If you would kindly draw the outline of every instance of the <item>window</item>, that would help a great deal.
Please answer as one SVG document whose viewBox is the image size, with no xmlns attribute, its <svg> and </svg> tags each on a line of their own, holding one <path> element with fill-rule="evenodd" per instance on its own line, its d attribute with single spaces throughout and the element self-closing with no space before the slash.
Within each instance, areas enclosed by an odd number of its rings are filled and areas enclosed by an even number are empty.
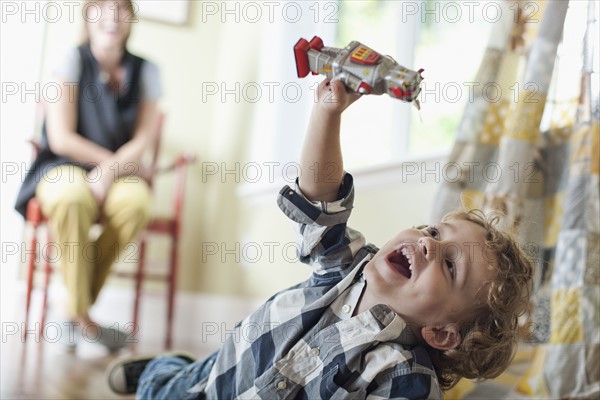
<svg viewBox="0 0 600 400">
<path fill-rule="evenodd" d="M 400 64 L 412 70 L 424 68 L 420 112 L 413 106 L 386 96 L 371 96 L 352 105 L 352 111 L 344 115 L 342 130 L 342 142 L 346 169 L 356 172 L 361 169 L 380 168 L 418 157 L 434 156 L 449 150 L 468 97 L 466 84 L 474 79 L 493 25 L 484 13 L 480 2 L 468 2 L 480 5 L 469 12 L 462 2 L 390 0 L 334 0 L 326 2 L 290 2 L 301 9 L 302 18 L 297 23 L 277 22 L 266 25 L 261 44 L 257 46 L 260 56 L 257 81 L 262 82 L 277 82 L 277 91 L 287 93 L 293 100 L 277 98 L 272 102 L 260 102 L 253 106 L 254 121 L 251 130 L 253 139 L 249 151 L 251 160 L 258 163 L 275 162 L 282 171 L 275 174 L 288 178 L 297 172 L 295 168 L 288 168 L 290 160 L 297 160 L 314 98 L 314 89 L 323 76 L 298 79 L 291 49 L 299 38 L 311 39 L 313 35 L 320 36 L 327 47 L 344 47 L 353 40 L 359 41 L 384 55 L 390 55 Z M 321 12 L 318 21 L 314 19 L 316 8 Z M 493 17 L 494 8 L 490 6 L 489 15 Z"/>
<path fill-rule="evenodd" d="M 352 168 L 394 163 L 404 159 L 427 155 L 449 149 L 469 95 L 469 85 L 476 73 L 488 40 L 492 24 L 497 18 L 496 9 L 479 2 L 467 8 L 462 2 L 426 1 L 368 1 L 340 0 L 336 47 L 342 47 L 353 40 L 357 40 L 383 54 L 389 54 L 401 65 L 413 70 L 424 68 L 420 112 L 416 108 L 392 99 L 386 95 L 373 97 L 353 105 L 353 111 L 345 116 L 343 123 L 343 142 L 346 164 Z"/>
</svg>

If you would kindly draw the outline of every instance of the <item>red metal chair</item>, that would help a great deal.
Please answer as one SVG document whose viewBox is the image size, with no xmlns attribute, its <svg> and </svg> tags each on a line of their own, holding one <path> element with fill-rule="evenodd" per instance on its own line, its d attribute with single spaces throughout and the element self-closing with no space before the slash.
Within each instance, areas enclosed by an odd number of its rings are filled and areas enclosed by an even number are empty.
<svg viewBox="0 0 600 400">
<path fill-rule="evenodd" d="M 173 163 L 163 168 L 158 167 L 158 156 L 160 152 L 164 114 L 159 114 L 158 124 L 154 139 L 151 163 L 148 173 L 144 177 L 148 182 L 151 188 L 154 189 L 154 177 L 160 174 L 174 171 L 176 175 L 172 206 L 172 213 L 168 216 L 152 216 L 151 221 L 139 237 L 140 244 L 137 268 L 135 272 L 116 271 L 112 274 L 121 277 L 131 278 L 135 279 L 135 297 L 133 307 L 133 326 L 138 328 L 140 303 L 143 281 L 148 280 L 163 281 L 167 283 L 167 303 L 166 332 L 164 346 L 167 350 L 172 346 L 172 328 L 174 313 L 174 305 L 178 265 L 178 247 L 181 230 L 181 224 L 186 182 L 186 166 L 196 160 L 195 154 L 180 154 Z M 34 198 L 28 202 L 26 214 L 26 222 L 31 228 L 29 244 L 31 249 L 28 254 L 27 269 L 26 312 L 24 326 L 24 342 L 27 337 L 31 298 L 38 255 L 38 230 L 48 219 L 43 215 L 39 202 Z M 157 234 L 166 235 L 170 238 L 170 245 L 168 267 L 166 273 L 146 273 L 146 243 L 148 236 Z M 44 260 L 43 297 L 40 331 L 40 338 L 44 331 L 47 310 L 48 290 L 51 275 L 54 269 L 51 263 L 50 246 L 44 246 L 45 253 L 42 258 Z M 35 152 L 39 151 L 39 143 L 31 141 Z M 51 242 L 49 230 L 47 232 L 49 244 Z"/>
</svg>

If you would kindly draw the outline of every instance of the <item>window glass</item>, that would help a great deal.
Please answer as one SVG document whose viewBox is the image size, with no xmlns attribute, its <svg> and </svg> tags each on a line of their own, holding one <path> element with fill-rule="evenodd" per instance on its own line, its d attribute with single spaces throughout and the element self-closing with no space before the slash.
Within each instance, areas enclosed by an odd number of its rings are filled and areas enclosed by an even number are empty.
<svg viewBox="0 0 600 400">
<path fill-rule="evenodd" d="M 421 97 L 422 108 L 420 118 L 412 122 L 410 133 L 409 153 L 413 155 L 426 154 L 432 151 L 450 148 L 464 109 L 473 91 L 481 88 L 474 80 L 488 41 L 492 26 L 498 18 L 496 4 L 486 6 L 489 2 L 471 2 L 468 8 L 467 3 L 434 1 L 429 0 L 421 3 L 421 13 L 418 28 L 418 39 L 415 44 L 415 65 L 425 68 Z"/>
<path fill-rule="evenodd" d="M 469 98 L 469 90 L 484 52 L 491 29 L 497 18 L 494 6 L 486 8 L 486 2 L 470 2 L 468 8 L 463 2 L 427 1 L 370 1 L 340 0 L 336 44 L 324 44 L 341 48 L 354 39 L 382 54 L 389 54 L 401 65 L 413 70 L 424 68 L 420 112 L 413 106 L 390 98 L 386 95 L 369 97 L 355 104 L 351 113 L 345 114 L 343 122 L 343 143 L 345 158 L 349 167 L 365 167 L 397 162 L 407 158 L 435 153 L 449 149 L 464 108 Z"/>
</svg>

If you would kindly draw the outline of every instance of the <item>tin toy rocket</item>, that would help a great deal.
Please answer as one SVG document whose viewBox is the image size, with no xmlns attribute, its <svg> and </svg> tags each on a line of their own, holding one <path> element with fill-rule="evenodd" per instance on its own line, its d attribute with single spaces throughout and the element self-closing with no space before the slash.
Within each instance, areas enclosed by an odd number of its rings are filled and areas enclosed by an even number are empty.
<svg viewBox="0 0 600 400">
<path fill-rule="evenodd" d="M 338 79 L 344 82 L 349 90 L 362 94 L 373 94 L 380 95 L 386 93 L 392 97 L 407 102 L 413 102 L 418 109 L 419 103 L 417 97 L 420 91 L 420 84 L 423 79 L 421 75 L 423 68 L 415 72 L 400 65 L 389 56 L 383 56 L 360 42 L 352 41 L 344 48 L 325 47 L 321 38 L 315 35 L 310 42 L 302 38 L 294 45 L 294 52 L 298 77 L 306 77 L 310 71 L 313 75 L 321 74 L 333 79 Z"/>
</svg>

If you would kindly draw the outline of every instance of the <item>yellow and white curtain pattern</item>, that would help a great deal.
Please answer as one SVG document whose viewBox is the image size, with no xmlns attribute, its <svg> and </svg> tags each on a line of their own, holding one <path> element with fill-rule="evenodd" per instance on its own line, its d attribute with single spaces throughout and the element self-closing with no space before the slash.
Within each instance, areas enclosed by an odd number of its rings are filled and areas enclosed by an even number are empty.
<svg viewBox="0 0 600 400">
<path fill-rule="evenodd" d="M 543 2 L 524 1 L 519 18 L 512 18 L 513 12 L 507 10 L 512 20 L 496 26 L 476 79 L 482 88 L 487 84 L 499 85 L 504 93 L 513 94 L 493 103 L 482 94 L 466 107 L 449 161 L 466 167 L 462 181 L 444 184 L 439 188 L 438 202 L 431 218 L 437 220 L 448 211 L 461 206 L 502 210 L 507 216 L 505 223 L 516 231 L 523 246 L 536 260 L 535 298 L 530 317 L 528 344 L 533 348 L 527 354 L 531 359 L 526 370 L 511 380 L 501 377 L 500 382 L 511 385 L 513 395 L 549 398 L 600 398 L 600 229 L 599 140 L 598 23 L 598 3 L 594 0 L 551 0 Z M 448 394 L 449 398 L 460 397 L 474 385 L 464 383 Z"/>
</svg>

